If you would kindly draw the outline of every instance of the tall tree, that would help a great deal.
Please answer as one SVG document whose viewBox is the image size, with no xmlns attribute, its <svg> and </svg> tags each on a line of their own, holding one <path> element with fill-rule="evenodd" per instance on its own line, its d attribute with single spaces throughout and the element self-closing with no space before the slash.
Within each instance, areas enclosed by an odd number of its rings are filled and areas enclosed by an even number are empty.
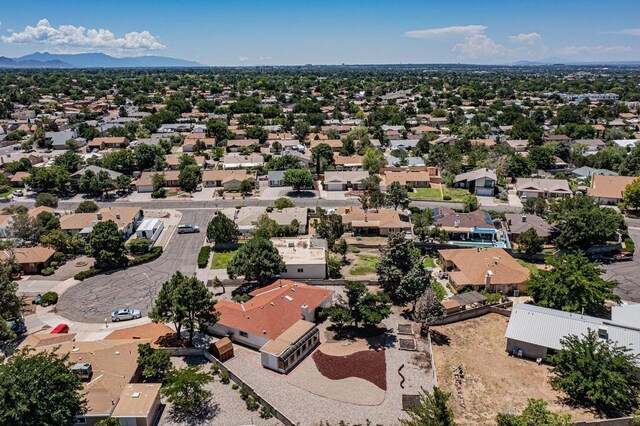
<svg viewBox="0 0 640 426">
<path fill-rule="evenodd" d="M 536 228 L 530 228 L 520 234 L 517 239 L 518 247 L 529 258 L 538 253 L 542 251 L 544 243 L 544 238 L 540 237 L 535 229 Z"/>
<path fill-rule="evenodd" d="M 150 317 L 155 321 L 172 322 L 179 334 L 183 327 L 189 332 L 189 344 L 192 344 L 195 331 L 198 325 L 214 325 L 218 317 L 215 311 L 215 300 L 203 282 L 194 277 L 188 277 L 178 271 L 167 281 L 163 283 L 154 307 L 150 313 Z"/>
<path fill-rule="evenodd" d="M 398 207 L 407 208 L 410 202 L 408 195 L 408 192 L 405 186 L 396 181 L 397 182 L 393 182 L 387 190 L 387 195 L 386 199 L 388 204 L 393 206 L 397 211 Z"/>
<path fill-rule="evenodd" d="M 161 391 L 162 395 L 172 404 L 173 414 L 181 418 L 186 417 L 193 419 L 204 417 L 209 409 L 212 393 L 204 387 L 213 380 L 213 376 L 201 370 L 201 366 L 192 366 L 177 370 L 173 370 L 168 373 Z"/>
<path fill-rule="evenodd" d="M 399 285 L 395 289 L 395 293 L 392 297 L 397 303 L 404 304 L 411 302 L 413 303 L 413 310 L 415 311 L 417 301 L 431 285 L 431 277 L 426 271 L 422 263 L 418 261 L 414 265 L 412 269 L 402 278 Z"/>
<path fill-rule="evenodd" d="M 31 169 L 29 178 L 27 178 L 27 182 L 32 188 L 41 190 L 45 189 L 54 192 L 60 192 L 66 187 L 70 180 L 70 176 L 68 172 L 59 166 L 54 165 L 50 167 L 35 167 Z"/>
<path fill-rule="evenodd" d="M 428 288 L 415 303 L 413 314 L 414 320 L 421 325 L 421 335 L 427 335 L 431 324 L 443 318 L 446 312 L 444 307 L 436 295 L 432 288 Z"/>
<path fill-rule="evenodd" d="M 624 203 L 627 208 L 636 209 L 636 210 L 640 208 L 640 177 L 626 186 L 624 190 L 623 197 Z"/>
<path fill-rule="evenodd" d="M 122 233 L 115 222 L 110 220 L 97 222 L 89 236 L 88 240 L 91 253 L 96 261 L 96 267 L 106 269 L 111 269 L 117 267 L 126 265 L 127 259 L 125 255 L 126 251 L 124 237 Z"/>
<path fill-rule="evenodd" d="M 311 149 L 312 157 L 312 161 L 316 166 L 316 174 L 320 174 L 327 166 L 334 164 L 333 152 L 331 148 L 327 143 L 321 143 Z"/>
<path fill-rule="evenodd" d="M 433 395 L 423 390 L 419 395 L 419 404 L 411 406 L 405 410 L 409 416 L 409 419 L 399 419 L 400 423 L 405 426 L 455 426 L 453 413 L 448 403 L 450 395 L 434 385 L 433 391 Z"/>
<path fill-rule="evenodd" d="M 83 411 L 87 402 L 79 395 L 83 385 L 77 375 L 70 370 L 68 355 L 60 356 L 53 352 L 46 351 L 34 353 L 27 349 L 16 352 L 4 363 L 0 365 L 0 424 L 33 426 L 48 425 L 70 425 L 75 423 L 75 416 Z"/>
<path fill-rule="evenodd" d="M 388 296 L 382 292 L 370 293 L 362 282 L 349 282 L 345 287 L 346 301 L 340 295 L 332 307 L 329 314 L 332 322 L 340 325 L 353 323 L 357 328 L 360 324 L 369 325 L 377 325 L 391 314 L 391 310 L 390 301 Z"/>
<path fill-rule="evenodd" d="M 549 258 L 546 262 L 552 267 L 531 276 L 527 282 L 529 294 L 538 305 L 550 308 L 563 310 L 569 312 L 581 312 L 583 308 L 585 313 L 592 315 L 599 315 L 602 311 L 606 300 L 619 301 L 619 297 L 613 291 L 617 285 L 617 281 L 607 281 L 602 278 L 603 269 L 597 264 L 593 263 L 582 253 L 568 254 Z"/>
<path fill-rule="evenodd" d="M 610 416 L 622 416 L 630 414 L 638 405 L 638 397 L 640 393 L 640 381 L 637 375 L 637 366 L 638 358 L 630 348 L 618 346 L 610 340 L 600 338 L 597 331 L 591 330 L 581 337 L 570 335 L 560 341 L 563 348 L 549 358 L 552 365 L 552 375 L 551 384 L 555 389 L 563 391 L 574 402 L 580 405 L 590 407 Z"/>
<path fill-rule="evenodd" d="M 138 363 L 139 367 L 142 371 L 142 375 L 145 381 L 148 382 L 155 383 L 162 382 L 167 374 L 172 370 L 171 353 L 167 351 L 153 349 L 149 343 L 145 343 L 138 345 Z"/>
<path fill-rule="evenodd" d="M 285 265 L 279 252 L 268 239 L 258 237 L 254 237 L 241 246 L 227 266 L 227 272 L 229 277 L 233 279 L 240 276 L 244 276 L 244 281 L 256 281 L 261 284 L 278 275 L 281 271 L 285 269 Z"/>
<path fill-rule="evenodd" d="M 291 169 L 285 171 L 283 179 L 284 184 L 288 186 L 292 186 L 297 192 L 300 192 L 301 188 L 305 188 L 313 186 L 313 178 L 310 171 L 307 169 Z"/>
<path fill-rule="evenodd" d="M 178 178 L 179 184 L 181 188 L 185 191 L 190 192 L 194 191 L 200 180 L 200 168 L 196 165 L 189 165 L 180 170 Z"/>
<path fill-rule="evenodd" d="M 403 233 L 397 233 L 389 236 L 386 246 L 381 249 L 381 255 L 376 266 L 376 270 L 381 284 L 385 291 L 393 298 L 398 294 L 398 288 L 404 276 L 411 270 L 416 259 L 412 241 L 406 238 Z"/>
<path fill-rule="evenodd" d="M 16 337 L 14 332 L 6 321 L 12 320 L 17 321 L 22 321 L 21 306 L 20 298 L 17 296 L 18 284 L 11 279 L 11 275 L 15 270 L 17 266 L 14 258 L 9 258 L 9 260 L 0 262 L 0 349 L 4 349 L 6 345 Z"/>
<path fill-rule="evenodd" d="M 323 239 L 327 240 L 328 248 L 332 249 L 335 243 L 344 233 L 344 227 L 341 216 L 336 214 L 328 214 L 323 211 L 321 211 L 319 220 L 314 220 L 314 227 L 318 236 Z"/>
<path fill-rule="evenodd" d="M 237 224 L 220 211 L 216 211 L 213 217 L 209 222 L 207 228 L 207 240 L 216 244 L 228 244 L 237 242 L 240 234 Z"/>
</svg>

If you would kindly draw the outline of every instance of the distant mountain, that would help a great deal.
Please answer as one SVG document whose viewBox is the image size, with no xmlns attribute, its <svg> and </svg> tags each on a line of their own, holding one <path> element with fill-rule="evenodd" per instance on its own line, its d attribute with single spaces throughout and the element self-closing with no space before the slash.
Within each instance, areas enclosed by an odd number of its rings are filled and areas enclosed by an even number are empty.
<svg viewBox="0 0 640 426">
<path fill-rule="evenodd" d="M 542 59 L 535 61 L 522 60 L 513 63 L 510 65 L 521 66 L 537 66 L 560 65 L 587 66 L 636 66 L 640 65 L 640 61 L 574 61 L 553 57 Z"/>
<path fill-rule="evenodd" d="M 48 60 L 44 61 L 36 60 L 28 60 L 22 61 L 2 56 L 0 58 L 0 68 L 18 68 L 22 69 L 47 68 L 73 68 L 73 66 L 63 61 L 55 59 L 56 60 Z"/>
<path fill-rule="evenodd" d="M 42 62 L 59 61 L 69 64 L 74 67 L 83 68 L 118 68 L 159 67 L 202 67 L 203 65 L 197 62 L 167 57 L 159 56 L 124 57 L 118 58 L 102 53 L 62 54 L 54 54 L 46 52 L 38 52 L 15 59 L 20 63 L 27 61 L 38 61 Z"/>
</svg>

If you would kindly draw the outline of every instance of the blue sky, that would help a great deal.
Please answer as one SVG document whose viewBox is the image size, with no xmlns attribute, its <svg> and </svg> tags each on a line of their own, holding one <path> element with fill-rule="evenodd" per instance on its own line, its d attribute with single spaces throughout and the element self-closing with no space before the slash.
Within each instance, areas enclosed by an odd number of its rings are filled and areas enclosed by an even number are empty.
<svg viewBox="0 0 640 426">
<path fill-rule="evenodd" d="M 225 0 L 101 0 L 32 0 L 14 1 L 0 0 L 0 55 L 14 57 L 37 51 L 73 53 L 100 51 L 118 56 L 154 54 L 194 60 L 208 65 L 413 63 L 509 63 L 519 60 L 534 60 L 551 57 L 574 61 L 613 60 L 640 60 L 640 2 L 636 0 L 538 0 L 484 1 L 378 0 L 273 0 L 269 1 Z"/>
</svg>

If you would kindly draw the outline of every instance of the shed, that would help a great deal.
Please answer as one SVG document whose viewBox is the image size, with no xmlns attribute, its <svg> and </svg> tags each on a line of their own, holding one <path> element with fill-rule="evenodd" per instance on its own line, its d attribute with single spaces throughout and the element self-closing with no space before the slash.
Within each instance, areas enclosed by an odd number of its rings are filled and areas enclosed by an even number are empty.
<svg viewBox="0 0 640 426">
<path fill-rule="evenodd" d="M 474 304 L 484 304 L 488 299 L 480 293 L 476 291 L 469 291 L 471 292 L 466 292 L 455 295 L 451 299 L 457 302 L 461 306 L 466 306 Z"/>
<path fill-rule="evenodd" d="M 222 362 L 226 361 L 234 356 L 234 352 L 233 345 L 231 341 L 228 337 L 225 337 L 211 344 L 209 350 L 213 355 L 216 358 Z"/>
</svg>

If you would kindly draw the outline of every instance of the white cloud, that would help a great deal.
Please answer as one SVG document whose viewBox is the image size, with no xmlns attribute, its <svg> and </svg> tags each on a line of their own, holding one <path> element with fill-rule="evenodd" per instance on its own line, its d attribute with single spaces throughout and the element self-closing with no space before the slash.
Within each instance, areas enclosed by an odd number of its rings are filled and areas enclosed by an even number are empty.
<svg viewBox="0 0 640 426">
<path fill-rule="evenodd" d="M 238 61 L 242 62 L 246 62 L 246 61 L 250 60 L 250 58 L 246 56 L 241 56 L 243 55 L 239 56 L 238 57 Z"/>
<path fill-rule="evenodd" d="M 430 38 L 454 35 L 462 35 L 467 36 L 484 33 L 487 27 L 482 25 L 469 25 L 465 26 L 453 26 L 437 28 L 407 31 L 403 34 L 407 37 L 414 38 Z"/>
<path fill-rule="evenodd" d="M 591 46 L 577 46 L 573 45 L 555 49 L 553 51 L 555 55 L 573 56 L 592 55 L 598 55 L 603 56 L 615 54 L 628 52 L 632 50 L 631 47 L 625 46 L 605 46 L 601 45 Z"/>
<path fill-rule="evenodd" d="M 507 49 L 502 45 L 496 42 L 484 34 L 477 34 L 466 38 L 464 42 L 454 45 L 452 50 L 459 53 L 460 58 L 472 59 L 491 58 L 503 57 L 507 53 Z"/>
<path fill-rule="evenodd" d="M 6 43 L 19 44 L 40 44 L 75 50 L 137 51 L 160 50 L 166 47 L 159 39 L 148 31 L 130 32 L 121 37 L 116 37 L 109 29 L 88 29 L 82 26 L 62 25 L 56 28 L 52 26 L 47 19 L 42 19 L 34 26 L 27 26 L 21 32 L 14 32 L 7 36 L 0 36 L 1 40 Z"/>
<path fill-rule="evenodd" d="M 270 56 L 262 56 L 258 58 L 258 61 L 268 61 L 272 60 L 272 57 Z"/>
<path fill-rule="evenodd" d="M 624 29 L 617 31 L 609 32 L 606 34 L 618 34 L 636 36 L 640 36 L 640 28 L 630 28 L 628 29 Z"/>
<path fill-rule="evenodd" d="M 543 37 L 539 33 L 535 32 L 529 33 L 520 33 L 516 35 L 510 35 L 509 38 L 513 42 L 525 44 L 532 44 L 541 41 Z"/>
</svg>

